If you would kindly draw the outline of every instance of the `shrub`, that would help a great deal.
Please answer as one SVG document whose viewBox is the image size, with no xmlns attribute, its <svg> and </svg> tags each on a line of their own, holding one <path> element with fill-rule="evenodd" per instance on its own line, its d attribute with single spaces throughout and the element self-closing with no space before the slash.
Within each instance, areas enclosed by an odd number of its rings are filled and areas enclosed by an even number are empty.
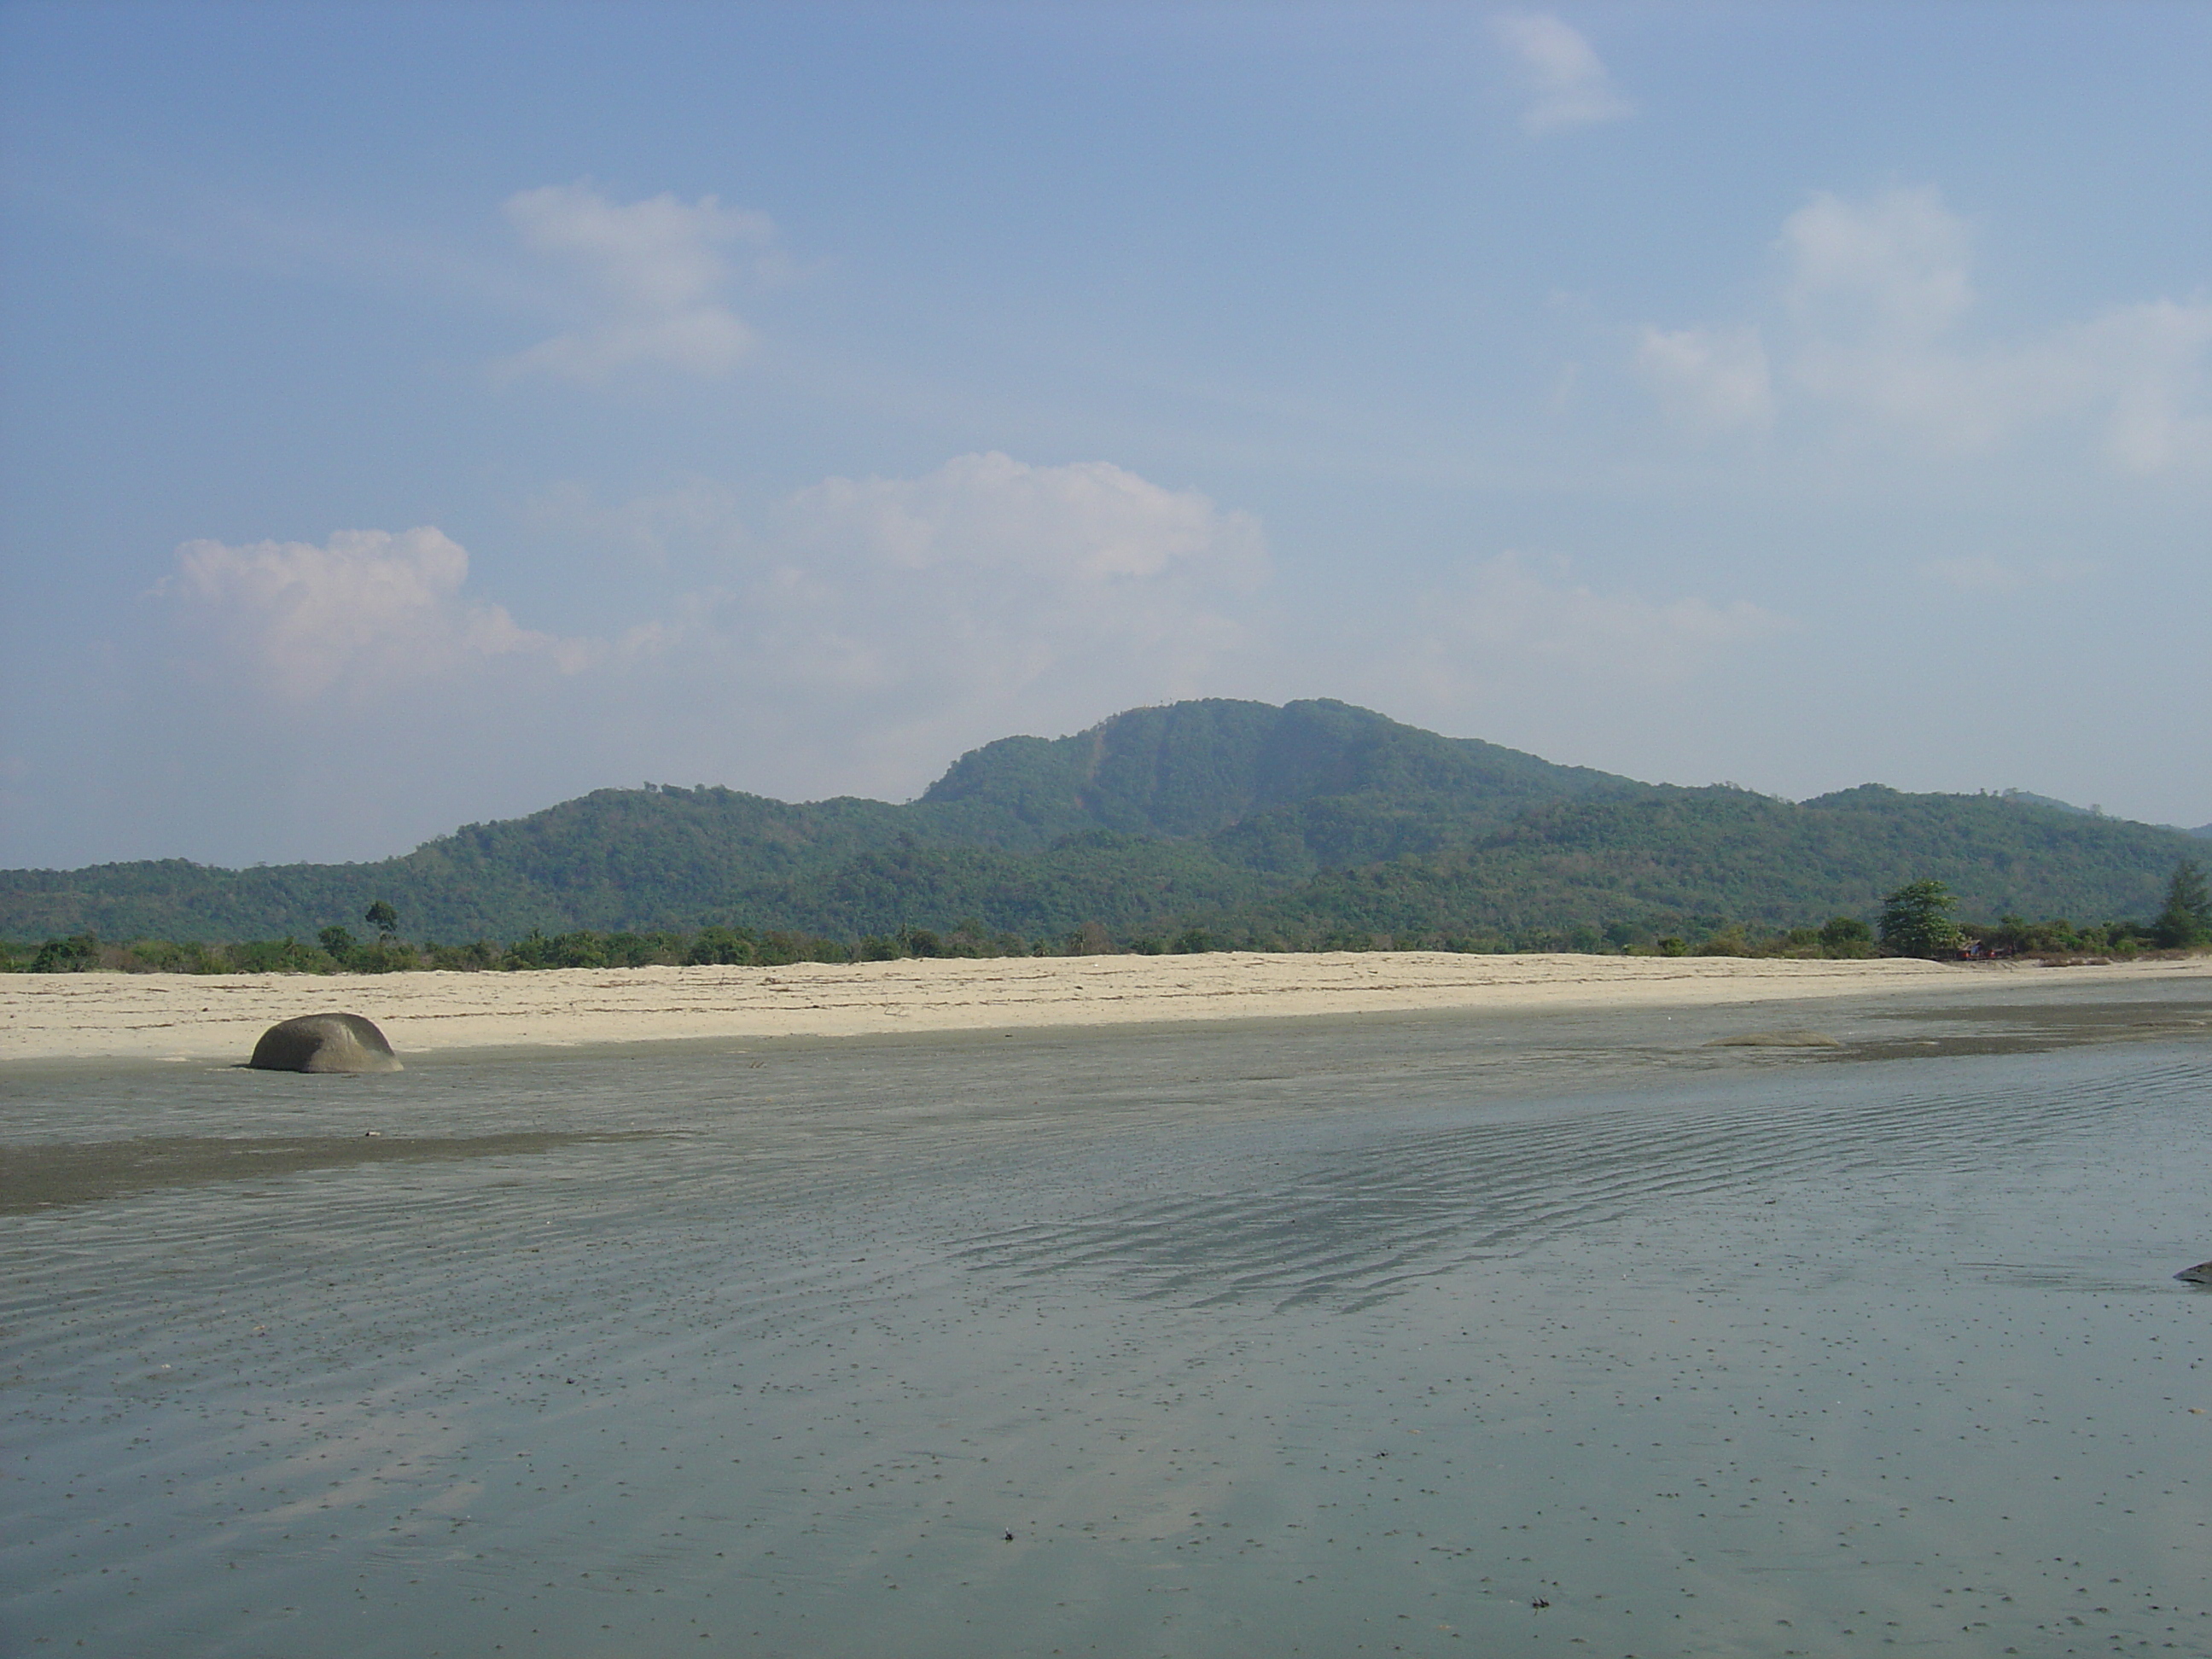
<svg viewBox="0 0 2212 1659">
<path fill-rule="evenodd" d="M 190 974 L 217 974 L 228 971 L 228 963 L 218 948 L 195 942 L 180 943 L 148 939 L 133 941 L 125 950 L 121 965 L 128 971 Z"/>
<path fill-rule="evenodd" d="M 228 971 L 242 973 L 329 973 L 335 964 L 331 957 L 288 935 L 282 939 L 235 942 L 223 948 L 223 954 L 228 960 Z"/>
<path fill-rule="evenodd" d="M 753 962 L 757 941 L 750 929 L 712 926 L 701 931 L 692 940 L 682 960 L 690 965 L 747 965 Z"/>
<path fill-rule="evenodd" d="M 428 945 L 424 948 L 431 969 L 447 971 L 483 971 L 497 967 L 501 957 L 501 947 L 488 939 L 480 939 L 465 945 L 452 946 Z"/>
<path fill-rule="evenodd" d="M 1066 953 L 1071 955 L 1095 955 L 1116 953 L 1117 948 L 1103 924 L 1094 920 L 1085 922 L 1067 938 Z"/>
<path fill-rule="evenodd" d="M 371 944 L 359 947 L 352 952 L 345 965 L 355 973 L 376 974 L 416 970 L 422 965 L 420 953 L 414 948 L 389 937 L 384 937 Z"/>
<path fill-rule="evenodd" d="M 40 945 L 33 958 L 29 970 L 37 973 L 64 973 L 88 971 L 99 964 L 100 945 L 96 936 L 88 933 L 70 936 L 50 938 Z"/>
<path fill-rule="evenodd" d="M 1875 953 L 1875 935 L 1868 922 L 1856 918 L 1840 915 L 1831 918 L 1818 930 L 1818 939 L 1823 954 L 1830 958 L 1846 959 L 1869 957 Z"/>
</svg>

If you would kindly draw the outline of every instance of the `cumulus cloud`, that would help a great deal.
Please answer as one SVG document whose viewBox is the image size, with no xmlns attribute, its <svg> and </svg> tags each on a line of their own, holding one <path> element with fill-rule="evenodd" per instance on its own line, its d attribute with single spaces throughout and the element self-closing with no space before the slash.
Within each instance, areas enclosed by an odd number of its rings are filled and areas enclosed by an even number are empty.
<svg viewBox="0 0 2212 1659">
<path fill-rule="evenodd" d="M 1521 118 L 1524 130 L 1535 136 L 1622 118 L 1634 113 L 1634 106 L 1617 91 L 1607 70 L 1583 35 L 1560 19 L 1547 14 L 1509 14 L 1492 19 L 1492 35 L 1513 56 L 1529 99 Z"/>
<path fill-rule="evenodd" d="M 1965 316 L 1975 300 L 1970 276 L 1970 228 L 1945 207 L 1938 192 L 1929 188 L 1891 190 L 1858 204 L 1821 191 L 1784 221 L 1779 243 L 1788 260 L 1787 298 L 1800 315 L 1888 337 L 1923 339 L 1939 334 Z"/>
<path fill-rule="evenodd" d="M 714 579 L 595 639 L 562 638 L 523 626 L 500 605 L 469 593 L 467 552 L 438 529 L 343 532 L 323 544 L 192 542 L 155 592 L 169 752 L 204 756 L 228 799 L 258 801 L 267 819 L 343 806 L 348 826 L 405 841 L 494 810 L 523 810 L 610 782 L 647 776 L 723 781 L 781 794 L 914 793 L 963 748 L 1018 728 L 1075 730 L 1121 707 L 1212 689 L 1208 678 L 1247 647 L 1244 619 L 1267 562 L 1257 520 L 1103 462 L 1036 466 L 996 453 L 962 456 L 918 478 L 831 478 L 792 495 L 756 526 L 737 525 L 730 501 L 703 485 L 611 512 L 566 495 L 538 504 L 541 532 L 566 510 L 584 535 L 678 537 L 717 568 Z M 363 769 L 381 780 L 374 812 L 362 805 Z"/>
<path fill-rule="evenodd" d="M 2009 343 L 1975 340 L 1969 331 L 1976 307 L 1972 228 L 1931 187 L 1891 189 L 1859 202 L 1821 192 L 1785 220 L 1777 246 L 1782 266 L 1775 313 L 1765 323 L 1643 332 L 1636 365 L 1672 414 L 1686 424 L 1708 429 L 1771 419 L 1777 410 L 1821 411 L 1899 436 L 1923 450 L 1959 454 L 1991 451 L 2038 428 L 2075 424 L 2114 468 L 2137 475 L 2212 463 L 2212 416 L 2205 403 L 2205 359 L 2212 345 L 2212 302 L 2160 300 L 2116 307 L 2099 316 Z"/>
<path fill-rule="evenodd" d="M 117 763 L 134 790 L 154 789 L 165 802 L 165 843 L 153 853 L 319 858 L 382 855 L 490 810 L 525 810 L 558 797 L 541 793 L 547 781 L 570 781 L 562 764 L 609 652 L 604 642 L 557 637 L 522 626 L 502 606 L 471 594 L 467 552 L 438 529 L 343 531 L 322 543 L 193 541 L 179 549 L 173 571 L 149 594 L 151 635 L 132 659 L 140 675 Z"/>
<path fill-rule="evenodd" d="M 2087 381 L 2091 398 L 2109 398 L 2104 448 L 2112 463 L 2126 471 L 2147 474 L 2176 467 L 2212 465 L 2212 401 L 2207 398 L 2206 359 L 2212 344 L 2212 301 L 2185 304 L 2163 300 L 2120 308 L 2062 334 L 2055 344 L 2060 360 L 2055 379 L 2077 387 Z"/>
<path fill-rule="evenodd" d="M 237 546 L 204 539 L 179 548 L 176 569 L 155 592 L 171 605 L 173 623 L 198 643 L 199 659 L 280 700 L 303 706 L 330 696 L 355 700 L 374 696 L 379 687 L 434 679 L 501 659 L 541 659 L 569 673 L 586 666 L 594 652 L 586 641 L 560 640 L 520 627 L 502 607 L 463 596 L 469 563 L 465 550 L 434 527 L 401 532 L 341 531 L 323 544 L 268 541 Z"/>
<path fill-rule="evenodd" d="M 744 550 L 736 580 L 695 598 L 654 635 L 654 646 L 698 673 L 708 668 L 757 687 L 763 725 L 786 733 L 805 730 L 817 751 L 878 787 L 913 787 L 957 743 L 999 734 L 1007 719 L 1079 726 L 1117 707 L 1194 690 L 1246 641 L 1234 605 L 1265 576 L 1265 543 L 1257 520 L 1102 461 L 1040 467 L 995 453 L 960 457 L 921 478 L 831 478 L 793 495 Z"/>
<path fill-rule="evenodd" d="M 757 336 L 723 298 L 732 273 L 725 251 L 734 245 L 767 251 L 774 246 L 775 228 L 766 215 L 723 205 L 711 194 L 689 204 L 667 193 L 628 204 L 611 201 L 586 182 L 523 191 L 504 203 L 504 216 L 529 250 L 568 265 L 581 277 L 592 315 L 586 325 L 540 342 L 508 362 L 510 373 L 537 373 L 591 382 L 633 367 L 658 367 L 709 377 L 728 373 L 752 348 Z"/>
<path fill-rule="evenodd" d="M 1770 367 L 1761 332 L 1756 325 L 1731 328 L 1695 328 L 1671 331 L 1646 328 L 1635 359 L 1639 371 L 1671 412 L 1689 425 L 1713 431 L 1771 425 L 1774 411 Z"/>
<path fill-rule="evenodd" d="M 998 592 L 1007 584 L 1096 599 L 1100 593 L 1204 567 L 1252 567 L 1260 555 L 1258 523 L 1246 514 L 1223 514 L 1200 492 L 1170 490 L 1107 462 L 1036 467 L 995 452 L 963 456 L 919 480 L 833 478 L 794 495 L 782 516 L 787 532 L 799 546 L 848 555 L 859 549 L 877 568 L 939 576 L 964 570 L 988 571 Z"/>
</svg>

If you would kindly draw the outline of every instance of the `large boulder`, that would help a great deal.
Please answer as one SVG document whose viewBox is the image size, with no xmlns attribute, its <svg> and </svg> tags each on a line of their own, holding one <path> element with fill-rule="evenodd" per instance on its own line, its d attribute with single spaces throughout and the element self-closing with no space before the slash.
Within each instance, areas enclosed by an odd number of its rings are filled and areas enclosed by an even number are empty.
<svg viewBox="0 0 2212 1659">
<path fill-rule="evenodd" d="M 261 1037 L 248 1064 L 252 1068 L 323 1073 L 392 1073 L 404 1069 L 384 1035 L 372 1021 L 354 1013 L 331 1012 L 297 1018 L 270 1027 Z"/>
</svg>

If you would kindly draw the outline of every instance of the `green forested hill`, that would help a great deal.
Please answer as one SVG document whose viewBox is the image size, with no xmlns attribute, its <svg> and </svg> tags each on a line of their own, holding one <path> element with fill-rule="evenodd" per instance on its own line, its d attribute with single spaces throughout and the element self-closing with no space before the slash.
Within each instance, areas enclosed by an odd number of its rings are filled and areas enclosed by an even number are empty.
<svg viewBox="0 0 2212 1659">
<path fill-rule="evenodd" d="M 1870 914 L 1884 891 L 1923 875 L 1947 881 L 1972 915 L 2068 915 L 2077 921 L 2150 915 L 2177 860 L 2203 848 L 2191 836 L 2016 797 L 1906 795 L 1872 785 L 1798 805 L 1736 790 L 1656 787 L 1470 740 L 1444 738 L 1341 703 L 1204 701 L 1131 711 L 1071 738 L 1006 738 L 965 755 L 917 801 L 902 805 L 848 798 L 796 805 L 720 788 L 604 790 L 519 819 L 467 827 L 401 857 L 374 863 L 220 870 L 175 860 L 0 875 L 0 939 L 74 933 L 210 940 L 313 934 L 388 900 L 411 938 L 512 939 L 526 933 L 738 924 L 848 939 L 969 922 L 1038 939 L 1097 923 L 1120 939 L 1164 936 L 1195 925 L 1230 940 L 1554 942 Z"/>
<path fill-rule="evenodd" d="M 975 916 L 1025 934 L 1079 926 L 1134 927 L 1165 914 L 1244 903 L 1328 866 L 1450 845 L 1540 802 L 1642 785 L 1474 741 L 1447 739 L 1338 702 L 1270 704 L 1212 700 L 1131 711 L 1071 738 L 1006 738 L 966 755 L 919 800 L 903 806 L 848 798 L 795 805 L 721 788 L 604 790 L 519 819 L 468 827 L 398 858 L 371 863 L 219 870 L 169 860 L 64 872 L 0 872 L 0 938 L 28 939 L 74 932 L 206 940 L 311 933 L 386 898 L 418 937 L 508 939 L 526 933 L 744 922 L 848 936 Z M 1232 838 L 1219 848 L 1199 839 L 1210 830 Z"/>
<path fill-rule="evenodd" d="M 1942 879 L 1960 896 L 1962 915 L 1992 921 L 2008 914 L 2087 922 L 2153 915 L 2176 864 L 2201 846 L 2184 832 L 1985 796 L 1911 795 L 1870 785 L 1797 804 L 1730 788 L 1654 788 L 1632 797 L 1569 803 L 1536 810 L 1469 846 L 1324 875 L 1238 919 L 1244 926 L 1293 935 L 1334 930 L 1416 937 L 1462 931 L 1515 939 L 1643 938 L 1663 930 L 1705 932 L 1730 921 L 1784 927 L 1839 914 L 1871 918 L 1885 893 L 1922 876 Z"/>
<path fill-rule="evenodd" d="M 1158 838 L 1205 837 L 1242 826 L 1237 861 L 1310 869 L 1429 848 L 1507 821 L 1535 804 L 1642 787 L 1605 773 L 1557 765 L 1480 740 L 1446 738 L 1337 702 L 1311 700 L 1282 707 L 1210 699 L 1130 711 L 1069 738 L 1006 738 L 964 756 L 909 810 L 934 836 L 1018 849 L 1038 849 L 1066 835 L 1097 830 Z"/>
</svg>

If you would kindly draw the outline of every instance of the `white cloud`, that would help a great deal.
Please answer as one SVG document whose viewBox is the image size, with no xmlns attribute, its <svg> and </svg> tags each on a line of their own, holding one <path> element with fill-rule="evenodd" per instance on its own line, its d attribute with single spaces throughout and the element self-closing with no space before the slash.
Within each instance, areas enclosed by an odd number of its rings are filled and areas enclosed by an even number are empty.
<svg viewBox="0 0 2212 1659">
<path fill-rule="evenodd" d="M 1514 56 L 1530 100 L 1521 118 L 1524 130 L 1536 136 L 1626 118 L 1634 112 L 1634 106 L 1616 90 L 1607 70 L 1583 35 L 1559 19 L 1546 14 L 1508 14 L 1492 17 L 1493 37 Z"/>
<path fill-rule="evenodd" d="M 155 636 L 131 659 L 139 673 L 117 764 L 120 777 L 149 780 L 167 802 L 167 850 L 224 857 L 379 857 L 489 811 L 527 810 L 606 780 L 607 755 L 594 755 L 581 776 L 567 763 L 610 652 L 601 642 L 556 637 L 520 626 L 503 607 L 467 593 L 468 554 L 438 529 L 346 532 L 317 544 L 192 542 L 179 549 L 175 570 L 150 594 Z"/>
<path fill-rule="evenodd" d="M 1243 514 L 1223 514 L 1199 491 L 1170 491 L 1104 461 L 1039 468 L 995 453 L 963 456 L 920 480 L 831 479 L 793 496 L 784 518 L 801 545 L 849 550 L 865 547 L 870 562 L 884 568 L 935 573 L 988 568 L 999 580 L 1008 578 L 1093 594 L 1104 586 L 1169 574 L 1196 562 L 1243 564 L 1256 557 L 1260 543 L 1256 521 Z"/>
<path fill-rule="evenodd" d="M 829 479 L 788 499 L 744 553 L 742 580 L 696 599 L 657 636 L 657 649 L 725 665 L 729 678 L 754 683 L 763 723 L 785 733 L 804 730 L 818 755 L 838 757 L 840 774 L 891 789 L 917 786 L 960 744 L 997 734 L 1010 719 L 1072 728 L 1120 707 L 1202 689 L 1212 672 L 1246 644 L 1232 602 L 1264 578 L 1267 552 L 1258 522 L 1190 490 L 1170 490 L 1106 462 L 1038 467 L 999 453 L 964 455 L 920 479 Z"/>
<path fill-rule="evenodd" d="M 1945 208 L 1937 191 L 1922 188 L 1892 190 L 1856 205 L 1823 191 L 1785 220 L 1779 242 L 1789 264 L 1787 297 L 1798 313 L 1888 336 L 1924 338 L 1938 334 L 1958 321 L 1973 304 L 1969 227 Z"/>
<path fill-rule="evenodd" d="M 1770 366 L 1759 328 L 1751 325 L 1735 328 L 1697 328 L 1672 331 L 1645 328 L 1637 355 L 1637 367 L 1668 410 L 1691 426 L 1711 430 L 1767 426 L 1774 413 Z"/>
<path fill-rule="evenodd" d="M 469 561 L 465 550 L 433 527 L 404 532 L 337 532 L 324 544 L 269 542 L 237 546 L 202 539 L 179 548 L 177 570 L 155 590 L 171 603 L 173 622 L 198 644 L 198 658 L 270 695 L 301 708 L 332 696 L 350 700 L 375 696 L 380 685 L 437 679 L 500 658 L 538 658 L 574 672 L 593 655 L 591 647 L 520 628 L 503 608 L 463 597 Z"/>
<path fill-rule="evenodd" d="M 2118 309 L 2063 335 L 2057 345 L 2069 378 L 2100 388 L 2111 400 L 2104 443 L 2110 461 L 2125 471 L 2146 474 L 2176 467 L 2212 465 L 2212 404 L 2206 397 L 2206 356 L 2212 345 L 2212 302 L 2181 303 L 2160 300 Z"/>
<path fill-rule="evenodd" d="M 2039 428 L 2076 424 L 2112 466 L 2136 475 L 2212 464 L 2212 416 L 2205 398 L 2205 358 L 2212 345 L 2212 302 L 2160 300 L 2117 307 L 2098 317 L 2013 342 L 1978 342 L 1967 335 L 1976 306 L 1971 228 L 1930 188 L 1891 189 L 1859 203 L 1821 192 L 1785 221 L 1777 248 L 1783 261 L 1777 313 L 1766 323 L 1643 332 L 1636 364 L 1673 415 L 1708 429 L 1798 410 L 1825 412 L 1903 439 L 1923 452 L 1958 453 L 1992 451 Z"/>
<path fill-rule="evenodd" d="M 541 528 L 568 514 L 577 533 L 615 541 L 672 536 L 720 563 L 720 579 L 598 639 L 561 639 L 522 627 L 503 608 L 467 594 L 468 554 L 438 530 L 340 532 L 324 544 L 190 543 L 156 592 L 169 639 L 161 672 L 172 713 L 165 743 L 213 748 L 252 732 L 232 787 L 343 799 L 358 768 L 373 764 L 430 833 L 500 802 L 512 811 L 641 776 L 721 781 L 787 795 L 916 791 L 963 748 L 1018 728 L 1075 730 L 1119 708 L 1212 689 L 1210 677 L 1248 647 L 1243 616 L 1267 568 L 1257 520 L 1103 462 L 1036 466 L 992 453 L 962 456 L 921 478 L 832 478 L 794 494 L 755 529 L 737 525 L 729 501 L 703 485 L 609 513 L 572 494 L 537 503 Z"/>
<path fill-rule="evenodd" d="M 723 250 L 733 243 L 769 250 L 775 241 L 775 226 L 764 214 L 724 206 L 712 195 L 686 204 L 669 193 L 626 204 L 611 202 L 586 183 L 547 186 L 516 194 L 504 204 L 505 216 L 530 250 L 576 267 L 586 281 L 596 315 L 586 325 L 543 341 L 508 362 L 511 373 L 541 373 L 590 382 L 635 366 L 661 367 L 707 377 L 727 373 L 752 349 L 757 336 L 722 299 L 732 272 Z"/>
</svg>

